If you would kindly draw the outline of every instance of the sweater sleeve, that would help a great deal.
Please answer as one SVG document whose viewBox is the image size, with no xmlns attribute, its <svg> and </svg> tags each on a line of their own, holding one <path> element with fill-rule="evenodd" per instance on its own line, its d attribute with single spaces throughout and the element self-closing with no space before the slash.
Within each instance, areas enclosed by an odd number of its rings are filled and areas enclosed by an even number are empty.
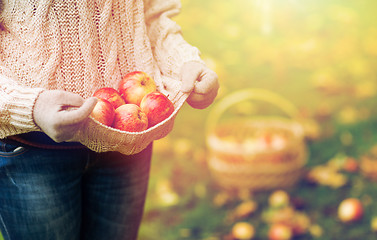
<svg viewBox="0 0 377 240">
<path fill-rule="evenodd" d="M 38 96 L 44 89 L 38 88 L 34 88 L 22 87 L 16 84 L 10 79 L 3 75 L 0 75 L 0 138 L 4 138 L 12 135 L 19 134 L 32 131 L 40 131 L 39 127 L 35 123 L 33 119 L 33 110 L 34 104 Z"/>
<path fill-rule="evenodd" d="M 200 57 L 200 53 L 198 49 L 187 42 L 183 38 L 180 26 L 170 18 L 180 13 L 181 5 L 180 0 L 144 0 L 145 6 L 145 14 L 148 36 L 150 39 L 154 56 L 159 65 L 161 72 L 165 75 L 178 79 L 181 66 L 186 62 L 191 61 L 196 61 L 204 63 Z"/>
</svg>

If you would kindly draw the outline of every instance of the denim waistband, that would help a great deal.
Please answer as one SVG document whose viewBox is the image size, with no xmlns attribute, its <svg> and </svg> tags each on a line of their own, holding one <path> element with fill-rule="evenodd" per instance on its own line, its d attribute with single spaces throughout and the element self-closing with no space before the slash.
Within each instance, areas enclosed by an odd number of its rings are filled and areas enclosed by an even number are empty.
<svg viewBox="0 0 377 240">
<path fill-rule="evenodd" d="M 53 140 L 43 132 L 27 132 L 29 133 L 25 133 L 11 136 L 7 137 L 7 139 L 18 142 L 22 144 L 23 144 L 34 147 L 52 149 L 56 149 L 85 148 L 83 147 L 85 146 L 80 143 L 76 142 L 64 142 L 58 143 Z"/>
</svg>

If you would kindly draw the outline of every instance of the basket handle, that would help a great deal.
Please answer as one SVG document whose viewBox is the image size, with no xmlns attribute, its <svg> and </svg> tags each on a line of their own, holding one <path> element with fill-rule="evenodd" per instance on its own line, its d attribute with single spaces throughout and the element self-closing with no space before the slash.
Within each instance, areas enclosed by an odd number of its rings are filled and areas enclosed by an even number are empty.
<svg viewBox="0 0 377 240">
<path fill-rule="evenodd" d="M 215 104 L 208 116 L 206 125 L 207 133 L 211 133 L 214 129 L 222 114 L 229 108 L 237 103 L 242 101 L 251 99 L 264 101 L 272 104 L 278 107 L 285 113 L 289 116 L 293 118 L 298 116 L 298 109 L 289 101 L 281 96 L 270 91 L 264 89 L 254 88 L 247 88 L 249 89 L 240 90 L 232 93 L 225 97 Z"/>
</svg>

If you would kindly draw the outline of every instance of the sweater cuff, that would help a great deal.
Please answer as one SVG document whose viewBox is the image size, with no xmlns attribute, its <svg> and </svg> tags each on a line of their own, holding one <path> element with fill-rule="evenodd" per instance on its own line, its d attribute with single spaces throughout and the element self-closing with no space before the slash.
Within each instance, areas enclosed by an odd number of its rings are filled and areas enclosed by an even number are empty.
<svg viewBox="0 0 377 240">
<path fill-rule="evenodd" d="M 12 101 L 9 103 L 10 125 L 16 127 L 14 128 L 19 129 L 23 132 L 34 131 L 40 131 L 40 128 L 35 124 L 33 116 L 34 105 L 39 95 L 44 89 L 40 88 L 22 88 L 15 90 L 12 94 Z"/>
<path fill-rule="evenodd" d="M 201 56 L 199 49 L 190 45 L 186 44 L 181 44 L 183 45 L 179 46 L 172 51 L 175 51 L 168 58 L 169 64 L 171 68 L 171 74 L 176 77 L 179 77 L 181 68 L 186 62 L 190 62 L 192 61 L 199 62 L 203 64 L 205 64 L 205 62 L 201 59 L 200 54 Z"/>
</svg>

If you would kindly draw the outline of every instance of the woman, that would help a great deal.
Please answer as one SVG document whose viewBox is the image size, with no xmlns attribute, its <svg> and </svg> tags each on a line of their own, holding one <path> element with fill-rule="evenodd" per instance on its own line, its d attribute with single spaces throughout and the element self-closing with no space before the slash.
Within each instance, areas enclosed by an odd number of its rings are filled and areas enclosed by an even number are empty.
<svg viewBox="0 0 377 240">
<path fill-rule="evenodd" d="M 205 66 L 199 55 L 197 48 L 190 46 L 182 37 L 179 26 L 169 18 L 179 13 L 180 3 L 174 0 L 136 0 L 132 1 L 112 0 L 83 1 L 71 0 L 3 0 L 1 19 L 3 29 L 0 33 L 0 159 L 0 229 L 5 239 L 113 239 L 136 239 L 142 215 L 147 188 L 152 146 L 137 154 L 128 156 L 116 152 L 96 153 L 73 141 L 73 136 L 88 116 L 96 103 L 96 99 L 91 96 L 95 90 L 104 87 L 116 87 L 122 76 L 131 71 L 142 70 L 159 80 L 167 76 L 183 81 L 181 91 L 191 93 L 186 101 L 194 108 L 205 108 L 212 103 L 217 94 L 218 83 L 216 74 Z"/>
</svg>

